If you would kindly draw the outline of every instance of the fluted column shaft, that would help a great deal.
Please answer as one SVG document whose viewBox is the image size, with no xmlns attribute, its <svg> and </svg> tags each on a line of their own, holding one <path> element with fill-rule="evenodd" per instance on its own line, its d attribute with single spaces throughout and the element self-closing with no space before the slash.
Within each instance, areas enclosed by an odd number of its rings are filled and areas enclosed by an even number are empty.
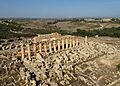
<svg viewBox="0 0 120 86">
<path fill-rule="evenodd" d="M 66 49 L 68 49 L 68 38 L 66 38 Z"/>
<path fill-rule="evenodd" d="M 30 45 L 29 44 L 27 45 L 28 49 L 28 57 L 30 61 L 31 59 L 31 54 Z"/>
<path fill-rule="evenodd" d="M 25 57 L 25 51 L 23 47 L 23 44 L 21 44 L 21 51 L 22 59 L 21 57 L 22 61 Z"/>
<path fill-rule="evenodd" d="M 46 55 L 47 53 L 47 44 L 48 43 L 44 42 L 44 49 Z"/>
<path fill-rule="evenodd" d="M 70 48 L 72 48 L 72 39 L 70 37 Z"/>
<path fill-rule="evenodd" d="M 62 39 L 62 50 L 64 50 L 64 39 Z"/>
<path fill-rule="evenodd" d="M 60 51 L 60 40 L 58 40 L 58 51 Z"/>
<path fill-rule="evenodd" d="M 50 40 L 49 45 L 49 52 L 52 53 L 52 45 Z"/>
<path fill-rule="evenodd" d="M 34 58 L 36 58 L 36 47 L 37 39 L 36 41 L 37 38 L 35 36 L 34 41 L 33 49 L 34 51 Z"/>
</svg>

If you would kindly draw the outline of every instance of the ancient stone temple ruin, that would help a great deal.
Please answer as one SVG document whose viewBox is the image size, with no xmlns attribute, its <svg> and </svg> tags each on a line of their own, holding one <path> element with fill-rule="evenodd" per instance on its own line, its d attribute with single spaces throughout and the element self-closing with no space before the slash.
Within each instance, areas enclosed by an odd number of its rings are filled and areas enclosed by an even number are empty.
<svg viewBox="0 0 120 86">
<path fill-rule="evenodd" d="M 63 36 L 57 33 L 53 33 L 51 34 L 39 35 L 35 37 L 31 38 L 25 38 L 13 39 L 7 40 L 2 43 L 1 42 L 0 51 L 0 86 L 120 86 L 120 71 L 117 70 L 113 65 L 119 62 L 120 62 L 120 50 L 119 46 L 117 47 L 105 43 L 101 43 L 86 36 L 85 37 L 81 37 L 68 35 Z"/>
<path fill-rule="evenodd" d="M 44 56 L 54 53 L 62 51 L 73 48 L 78 47 L 80 43 L 79 44 L 79 39 L 77 37 L 68 35 L 66 36 L 61 36 L 60 34 L 56 33 L 51 33 L 53 34 L 44 35 L 40 35 L 36 37 L 33 38 L 31 43 L 21 43 L 21 55 L 23 60 L 25 57 L 28 57 L 29 59 L 34 58 L 34 59 L 36 58 L 36 54 L 38 53 L 42 55 L 43 56 Z"/>
</svg>

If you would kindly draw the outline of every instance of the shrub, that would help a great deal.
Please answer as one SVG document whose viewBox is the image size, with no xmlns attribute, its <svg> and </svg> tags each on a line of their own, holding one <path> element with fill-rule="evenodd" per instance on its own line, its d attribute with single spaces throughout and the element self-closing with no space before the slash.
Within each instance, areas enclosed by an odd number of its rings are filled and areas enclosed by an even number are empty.
<svg viewBox="0 0 120 86">
<path fill-rule="evenodd" d="M 120 64 L 119 64 L 116 66 L 119 71 L 120 69 Z"/>
<path fill-rule="evenodd" d="M 120 37 L 120 27 L 118 28 L 107 28 L 99 30 L 89 30 L 89 31 L 77 29 L 77 32 L 73 32 L 72 35 L 83 36 L 96 36 L 94 35 L 105 36 L 116 37 Z"/>
</svg>

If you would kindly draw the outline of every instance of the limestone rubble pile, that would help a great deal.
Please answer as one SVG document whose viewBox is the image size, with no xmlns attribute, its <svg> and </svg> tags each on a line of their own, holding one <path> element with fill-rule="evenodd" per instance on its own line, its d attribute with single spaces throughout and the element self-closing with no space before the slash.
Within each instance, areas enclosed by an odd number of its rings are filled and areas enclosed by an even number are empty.
<svg viewBox="0 0 120 86">
<path fill-rule="evenodd" d="M 0 55 L 0 86 L 19 86 L 26 85 L 26 82 L 21 78 L 20 73 L 20 67 L 24 67 L 24 66 L 21 62 L 16 59 L 12 59 L 4 56 L 2 55 Z"/>
<path fill-rule="evenodd" d="M 25 68 L 22 68 L 25 70 L 26 67 L 27 71 L 26 73 L 24 70 L 25 74 L 24 75 L 22 70 L 21 74 L 23 78 L 24 77 L 25 81 L 26 79 L 29 80 L 30 74 L 31 73 L 35 74 L 34 75 L 34 79 L 32 79 L 32 82 L 26 81 L 30 83 L 34 86 L 39 83 L 37 83 L 38 81 L 41 86 L 57 86 L 61 85 L 66 86 L 68 85 L 69 86 L 71 85 L 72 81 L 75 81 L 79 79 L 83 81 L 87 86 L 91 86 L 99 84 L 99 81 L 98 84 L 95 80 L 89 79 L 91 80 L 84 78 L 89 76 L 86 75 L 85 77 L 84 73 L 82 77 L 79 76 L 78 78 L 77 74 L 82 73 L 86 71 L 91 72 L 94 70 L 98 70 L 99 69 L 99 65 L 93 60 L 101 57 L 108 58 L 110 57 L 110 59 L 113 58 L 111 59 L 118 58 L 115 56 L 119 56 L 117 52 L 119 52 L 120 53 L 116 48 L 110 45 L 97 43 L 93 42 L 88 42 L 88 44 L 86 45 L 81 44 L 81 46 L 77 48 L 75 48 L 58 53 L 54 54 L 49 56 L 44 59 L 38 52 L 35 60 L 30 61 L 26 59 L 24 61 Z M 86 65 L 93 65 L 93 68 L 90 66 L 83 70 L 79 65 L 84 63 L 85 62 L 86 62 Z M 93 79 L 97 79 L 97 78 L 94 74 L 92 77 Z M 86 61 L 94 61 L 90 63 L 90 62 L 87 63 Z M 117 77 L 118 79 L 118 76 Z"/>
</svg>

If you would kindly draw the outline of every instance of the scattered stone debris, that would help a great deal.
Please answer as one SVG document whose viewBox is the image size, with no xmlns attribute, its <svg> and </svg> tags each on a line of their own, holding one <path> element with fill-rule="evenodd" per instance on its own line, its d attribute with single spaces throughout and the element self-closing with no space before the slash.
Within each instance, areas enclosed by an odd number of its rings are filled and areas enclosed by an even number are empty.
<svg viewBox="0 0 120 86">
<path fill-rule="evenodd" d="M 19 57 L 18 52 L 22 52 L 21 51 L 15 52 L 14 51 L 16 45 L 11 43 L 10 45 L 14 45 L 14 47 L 14 48 L 11 48 L 11 52 L 9 49 L 9 53 L 8 53 L 4 50 L 0 51 L 1 53 L 2 51 L 0 58 L 0 86 L 115 86 L 119 85 L 120 81 L 120 72 L 116 67 L 114 62 L 115 60 L 115 62 L 120 60 L 120 50 L 113 46 L 108 44 L 91 41 L 87 41 L 87 37 L 80 39 L 85 41 L 79 42 L 79 46 L 74 45 L 73 44 L 71 49 L 69 44 L 68 42 L 68 48 L 67 45 L 63 44 L 60 46 L 64 46 L 64 50 L 63 51 L 61 47 L 59 52 L 57 52 L 58 48 L 52 47 L 54 48 L 56 52 L 48 54 L 49 55 L 44 56 L 36 50 L 36 56 L 34 56 L 34 53 L 27 53 L 30 55 L 25 55 L 24 58 Z M 13 40 L 8 41 L 13 43 Z M 44 47 L 46 46 L 42 45 L 40 45 Z M 23 53 L 26 54 L 26 53 L 27 52 Z"/>
</svg>

